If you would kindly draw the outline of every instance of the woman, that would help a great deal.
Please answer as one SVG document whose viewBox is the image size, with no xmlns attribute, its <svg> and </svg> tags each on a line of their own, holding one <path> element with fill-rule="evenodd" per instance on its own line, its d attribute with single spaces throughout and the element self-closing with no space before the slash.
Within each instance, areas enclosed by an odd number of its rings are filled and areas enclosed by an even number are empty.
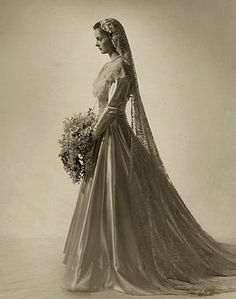
<svg viewBox="0 0 236 299">
<path fill-rule="evenodd" d="M 111 60 L 103 66 L 93 86 L 93 92 L 99 102 L 99 119 L 94 130 L 95 145 L 92 152 L 96 160 L 96 165 L 81 183 L 78 199 L 72 219 L 64 249 L 65 256 L 63 262 L 66 266 L 61 286 L 67 290 L 92 292 L 101 290 L 110 289 L 134 295 L 171 294 L 188 293 L 207 294 L 236 289 L 224 280 L 215 281 L 212 277 L 232 276 L 236 274 L 236 258 L 208 235 L 198 224 L 186 207 L 169 179 L 159 155 L 144 109 L 139 92 L 138 83 L 130 48 L 123 26 L 115 19 L 110 18 L 102 20 L 94 25 L 96 44 L 102 54 L 108 54 Z M 126 103 L 131 100 L 131 127 L 126 116 Z"/>
</svg>

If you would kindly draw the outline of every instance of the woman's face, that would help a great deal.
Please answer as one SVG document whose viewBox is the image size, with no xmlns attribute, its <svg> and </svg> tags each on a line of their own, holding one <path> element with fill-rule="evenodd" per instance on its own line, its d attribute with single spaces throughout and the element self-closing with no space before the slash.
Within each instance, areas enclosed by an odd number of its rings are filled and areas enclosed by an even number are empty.
<svg viewBox="0 0 236 299">
<path fill-rule="evenodd" d="M 102 54 L 108 53 L 111 54 L 114 50 L 114 49 L 110 40 L 107 35 L 103 31 L 98 28 L 93 31 L 95 31 L 96 45 L 100 50 Z"/>
</svg>

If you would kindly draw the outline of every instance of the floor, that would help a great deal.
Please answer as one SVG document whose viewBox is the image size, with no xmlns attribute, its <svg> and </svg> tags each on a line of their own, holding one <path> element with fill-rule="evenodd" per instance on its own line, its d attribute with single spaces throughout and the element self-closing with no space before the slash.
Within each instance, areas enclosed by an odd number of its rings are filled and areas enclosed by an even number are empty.
<svg viewBox="0 0 236 299">
<path fill-rule="evenodd" d="M 101 299 L 99 298 L 107 299 L 132 298 L 145 299 L 149 298 L 156 299 L 181 299 L 184 297 L 167 295 L 151 296 L 132 296 L 112 291 L 108 291 L 89 294 L 74 292 L 70 292 L 60 288 L 60 281 L 63 270 L 62 258 L 63 258 L 62 250 L 64 243 L 64 238 L 58 238 L 45 237 L 37 238 L 11 238 L 5 237 L 0 239 L 0 299 L 24 299 L 63 299 L 78 298 L 82 299 L 86 298 Z M 217 299 L 236 299 L 236 293 L 227 293 L 211 296 L 211 298 Z M 190 298 L 190 296 L 184 296 L 185 299 Z M 201 298 L 205 298 L 203 295 Z M 236 286 L 236 277 L 235 284 Z"/>
</svg>

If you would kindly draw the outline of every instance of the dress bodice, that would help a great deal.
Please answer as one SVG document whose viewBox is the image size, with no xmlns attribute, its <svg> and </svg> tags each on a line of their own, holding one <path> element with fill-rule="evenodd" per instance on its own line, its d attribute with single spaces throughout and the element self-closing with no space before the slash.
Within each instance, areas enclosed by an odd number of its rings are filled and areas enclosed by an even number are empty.
<svg viewBox="0 0 236 299">
<path fill-rule="evenodd" d="M 126 105 L 129 99 L 130 81 L 129 77 L 127 73 L 127 67 L 123 61 L 120 55 L 119 55 L 104 65 L 100 71 L 96 79 L 93 84 L 93 96 L 97 97 L 98 103 L 98 114 L 101 115 L 104 110 L 108 105 L 113 107 L 118 111 L 125 112 Z"/>
</svg>

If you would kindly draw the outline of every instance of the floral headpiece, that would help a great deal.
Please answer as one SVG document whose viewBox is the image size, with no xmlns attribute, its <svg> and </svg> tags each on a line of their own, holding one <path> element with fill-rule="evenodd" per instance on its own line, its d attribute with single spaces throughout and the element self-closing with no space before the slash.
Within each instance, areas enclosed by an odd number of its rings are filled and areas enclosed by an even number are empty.
<svg viewBox="0 0 236 299">
<path fill-rule="evenodd" d="M 116 31 L 114 25 L 111 20 L 112 19 L 103 19 L 100 21 L 100 25 L 103 30 L 111 34 L 111 35 L 115 33 Z"/>
</svg>

